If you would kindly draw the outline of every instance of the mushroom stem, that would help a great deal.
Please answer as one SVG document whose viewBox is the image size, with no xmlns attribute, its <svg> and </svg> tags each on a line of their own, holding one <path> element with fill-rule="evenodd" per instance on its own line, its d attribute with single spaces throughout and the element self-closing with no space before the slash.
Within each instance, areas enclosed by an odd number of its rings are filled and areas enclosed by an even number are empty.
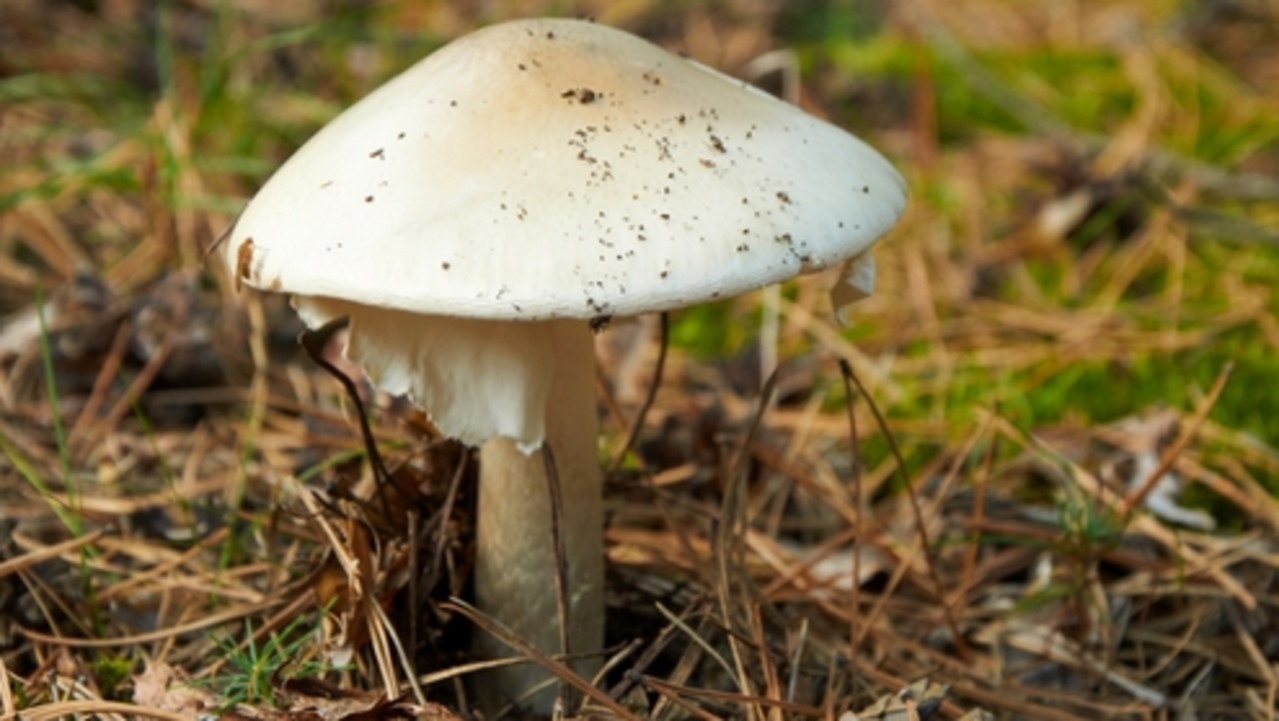
<svg viewBox="0 0 1279 721">
<path fill-rule="evenodd" d="M 556 568 L 551 502 L 542 449 L 526 454 L 510 439 L 496 436 L 481 445 L 475 580 L 475 597 L 479 607 L 511 628 L 517 635 L 546 653 L 561 652 L 554 573 Z M 551 448 L 562 496 L 563 522 L 561 528 L 567 570 L 569 651 L 575 654 L 597 652 L 603 647 L 603 537 L 602 484 L 597 448 L 598 426 L 595 396 L 593 339 L 586 323 L 579 320 L 557 320 L 543 322 L 554 349 L 553 375 L 548 395 L 545 444 Z M 501 668 L 484 677 L 480 703 L 499 706 L 516 700 L 551 676 L 538 666 L 526 664 Z M 475 649 L 484 659 L 511 655 L 510 648 L 482 632 L 475 640 Z M 550 713 L 557 694 L 554 684 L 520 704 L 540 713 Z M 600 667 L 598 658 L 573 662 L 574 670 L 588 678 Z"/>
</svg>

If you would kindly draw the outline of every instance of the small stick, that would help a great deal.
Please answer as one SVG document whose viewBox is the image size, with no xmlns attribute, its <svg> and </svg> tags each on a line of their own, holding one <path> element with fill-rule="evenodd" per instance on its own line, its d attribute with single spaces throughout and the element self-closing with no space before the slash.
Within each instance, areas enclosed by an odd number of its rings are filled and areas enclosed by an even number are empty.
<svg viewBox="0 0 1279 721">
<path fill-rule="evenodd" d="M 362 437 L 379 490 L 377 494 L 386 518 L 391 519 L 396 518 L 382 489 L 388 484 L 394 484 L 393 479 L 384 462 L 371 429 L 363 402 L 353 381 L 343 372 L 323 357 L 323 349 L 336 333 L 349 325 L 349 317 L 342 317 L 333 320 L 314 330 L 305 330 L 299 336 L 298 341 L 310 358 L 339 381 L 350 398 L 356 409 Z"/>
<path fill-rule="evenodd" d="M 419 527 L 421 522 L 420 515 L 416 508 L 411 508 L 406 513 L 408 548 L 409 557 L 408 564 L 410 571 L 408 578 L 409 617 L 408 622 L 408 647 L 410 656 L 416 654 L 419 635 L 420 572 L 420 552 L 418 540 Z M 413 667 L 413 678 L 417 677 L 417 669 Z"/>
<path fill-rule="evenodd" d="M 915 519 L 927 569 L 942 607 L 946 623 L 952 636 L 956 651 L 962 660 L 967 661 L 972 657 L 964 640 L 947 599 L 947 595 L 939 575 L 925 522 L 914 486 L 906 475 L 906 464 L 894 437 L 891 433 L 883 416 L 855 373 L 848 367 L 847 377 L 856 385 L 859 392 L 866 398 L 868 406 L 884 436 L 896 461 L 896 467 L 903 480 Z"/>
<path fill-rule="evenodd" d="M 552 449 L 545 443 L 541 449 L 543 458 L 551 509 L 551 528 L 555 559 L 555 572 L 554 577 L 559 639 L 561 653 L 566 659 L 570 654 L 567 551 L 562 530 L 563 513 L 561 485 Z M 568 686 L 560 683 L 559 701 L 566 714 L 570 714 L 571 699 Z"/>
<path fill-rule="evenodd" d="M 643 427 L 647 413 L 654 403 L 663 376 L 668 347 L 669 333 L 669 316 L 666 311 L 659 314 L 659 336 L 660 346 L 654 369 L 654 375 L 643 402 L 637 414 L 630 427 L 625 443 L 617 453 L 610 465 L 610 472 L 614 472 L 619 469 L 626 456 L 634 446 Z"/>
<path fill-rule="evenodd" d="M 844 386 L 849 427 L 851 449 L 850 453 L 853 493 L 855 507 L 851 585 L 849 601 L 850 607 L 850 636 L 851 650 L 855 652 L 857 642 L 862 636 L 859 626 L 861 621 L 860 610 L 861 563 L 863 520 L 861 457 L 859 446 L 860 440 L 857 427 L 854 404 L 857 392 L 852 385 L 854 373 L 850 363 L 845 358 L 839 358 L 839 365 Z M 856 689 L 858 670 L 858 665 L 850 660 L 850 673 L 853 686 Z"/>
<path fill-rule="evenodd" d="M 519 637 L 503 624 L 460 599 L 455 598 L 440 605 L 443 610 L 456 612 L 469 620 L 482 630 L 549 671 L 554 675 L 611 711 L 625 721 L 641 721 L 637 716 L 602 690 L 595 687 L 587 680 L 572 670 L 567 664 L 544 653 Z"/>
<path fill-rule="evenodd" d="M 668 623 L 658 634 L 623 677 L 609 692 L 609 696 L 616 700 L 625 696 L 638 683 L 637 679 L 660 655 L 674 637 L 676 630 L 680 630 L 676 624 Z M 679 618 L 689 615 L 687 608 Z"/>
<path fill-rule="evenodd" d="M 713 553 L 718 574 L 716 588 L 723 623 L 729 634 L 729 644 L 737 670 L 739 688 L 748 696 L 755 696 L 743 655 L 742 641 L 737 634 L 737 627 L 732 600 L 735 596 L 732 570 L 745 584 L 749 574 L 745 571 L 744 548 L 740 537 L 746 531 L 747 475 L 755 441 L 767 409 L 771 407 L 779 372 L 775 370 L 764 382 L 757 408 L 740 448 L 726 469 L 725 486 Z M 751 707 L 749 718 L 762 718 L 762 712 L 756 707 Z"/>
<path fill-rule="evenodd" d="M 1158 465 L 1143 482 L 1141 486 L 1125 496 L 1123 500 L 1123 515 L 1126 520 L 1143 502 L 1159 481 L 1172 467 L 1192 438 L 1196 435 L 1219 398 L 1233 370 L 1233 361 L 1226 364 L 1215 380 L 1207 396 L 1185 429 L 1162 455 Z"/>
<path fill-rule="evenodd" d="M 449 488 L 444 503 L 439 512 L 439 523 L 428 584 L 426 586 L 429 591 L 438 582 L 440 569 L 443 565 L 443 558 L 445 550 L 445 543 L 448 525 L 466 467 L 469 454 L 463 453 L 451 479 Z"/>
</svg>

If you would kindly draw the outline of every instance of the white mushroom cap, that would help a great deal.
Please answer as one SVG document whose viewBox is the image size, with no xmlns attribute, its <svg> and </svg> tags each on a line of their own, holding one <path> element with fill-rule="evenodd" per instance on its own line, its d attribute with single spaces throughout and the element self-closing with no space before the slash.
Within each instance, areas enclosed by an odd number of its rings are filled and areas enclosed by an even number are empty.
<svg viewBox="0 0 1279 721">
<path fill-rule="evenodd" d="M 858 255 L 894 224 L 906 203 L 903 180 L 888 162 L 859 139 L 745 84 L 623 32 L 582 21 L 544 19 L 503 23 L 472 34 L 441 49 L 373 92 L 320 131 L 271 178 L 239 218 L 228 245 L 228 261 L 242 280 L 257 287 L 420 313 L 500 320 L 587 317 L 661 310 L 728 296 L 836 264 Z"/>
</svg>

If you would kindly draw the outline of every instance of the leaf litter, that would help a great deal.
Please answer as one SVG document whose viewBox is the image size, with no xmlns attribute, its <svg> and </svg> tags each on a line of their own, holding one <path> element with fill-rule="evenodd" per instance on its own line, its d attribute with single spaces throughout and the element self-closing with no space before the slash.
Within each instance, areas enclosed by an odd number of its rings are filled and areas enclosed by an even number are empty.
<svg viewBox="0 0 1279 721">
<path fill-rule="evenodd" d="M 1278 68 L 1274 54 L 1241 52 L 1228 40 L 1263 25 L 1264 3 L 1232 3 L 1178 45 L 1155 32 L 1157 4 L 1107 2 L 1105 13 L 1053 23 L 1048 6 L 982 2 L 961 17 L 941 2 L 883 11 L 878 33 L 927 45 L 933 53 L 905 79 L 857 80 L 815 61 L 801 101 L 832 116 L 857 92 L 892 100 L 930 88 L 949 67 L 1028 129 L 941 142 L 949 116 L 908 109 L 867 130 L 938 193 L 916 192 L 909 218 L 881 250 L 884 289 L 865 304 L 858 343 L 827 321 L 817 283 L 799 283 L 779 300 L 781 365 L 766 379 L 756 344 L 717 359 L 660 342 L 657 326 L 617 319 L 601 335 L 602 399 L 609 421 L 609 659 L 595 684 L 511 637 L 512 660 L 533 658 L 582 693 L 567 715 L 631 718 L 1274 718 L 1279 687 L 1277 440 L 1215 414 L 1247 368 L 1221 363 L 1183 394 L 1099 418 L 1067 411 L 1049 423 L 1027 422 L 1019 397 L 1083 364 L 1137 365 L 1255 328 L 1276 349 L 1272 302 L 1248 271 L 1251 249 L 1274 235 L 1273 153 L 1192 163 L 1168 149 L 1186 112 L 1163 66 L 1205 52 L 1255 85 Z M 9 39 L 29 57 L 0 50 L 7 169 L 1 177 L 0 403 L 0 718 L 414 719 L 471 715 L 467 633 L 504 631 L 467 604 L 475 463 L 402 400 L 378 395 L 320 339 L 311 361 L 294 340 L 301 328 L 281 302 L 231 293 L 235 281 L 201 257 L 254 184 L 230 168 L 244 151 L 211 136 L 200 117 L 246 94 L 219 96 L 195 81 L 214 16 L 202 5 L 13 3 L 5 10 Z M 580 3 L 579 11 L 635 29 L 727 70 L 742 69 L 799 21 L 782 4 L 739 1 L 662 10 L 658 3 Z M 1070 127 L 1038 104 L 1053 95 L 989 64 L 989 47 L 1070 49 L 1109 26 L 1111 40 L 1096 41 L 1139 96 L 1113 135 Z M 334 57 L 278 34 L 285 27 L 324 27 L 314 8 L 276 15 L 248 2 L 236 28 L 277 49 L 221 70 L 301 83 Z M 103 114 L 88 87 L 56 82 L 78 71 L 153 94 L 132 126 Z M 348 23 L 390 23 L 460 34 L 479 20 L 469 3 L 436 3 L 419 18 L 406 5 Z M 349 41 L 342 97 L 373 81 L 360 75 L 395 54 L 366 38 Z M 275 129 L 305 126 L 317 111 L 295 96 L 263 116 Z M 1254 125 L 1279 116 L 1265 99 L 1230 85 Z M 148 27 L 175 44 L 166 56 L 140 40 Z M 127 54 L 106 52 L 119 28 L 138 45 Z M 839 19 L 843 3 L 814 3 L 810 11 Z M 274 136 L 256 147 L 277 159 L 286 151 Z M 540 3 L 511 2 L 505 13 L 542 12 Z M 760 301 L 748 297 L 729 310 L 747 318 Z M 1205 280 L 1193 262 L 1235 272 Z M 50 26 L 72 30 L 78 45 L 48 35 Z M 955 389 L 986 387 L 965 406 Z M 660 357 L 663 380 L 647 396 Z"/>
</svg>

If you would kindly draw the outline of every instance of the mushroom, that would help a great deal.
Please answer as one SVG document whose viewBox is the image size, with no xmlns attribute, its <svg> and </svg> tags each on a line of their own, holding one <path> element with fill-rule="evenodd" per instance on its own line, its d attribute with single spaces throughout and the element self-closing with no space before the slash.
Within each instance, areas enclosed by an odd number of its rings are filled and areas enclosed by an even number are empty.
<svg viewBox="0 0 1279 721">
<path fill-rule="evenodd" d="M 849 261 L 848 284 L 834 292 L 837 304 L 868 290 L 874 274 L 867 247 L 895 223 L 905 204 L 904 181 L 884 157 L 856 138 L 742 82 L 615 29 L 572 19 L 534 19 L 493 25 L 447 45 L 374 91 L 324 127 L 275 173 L 248 205 L 229 236 L 226 258 L 238 283 L 291 294 L 298 313 L 312 328 L 346 315 L 350 320 L 347 353 L 383 391 L 411 396 L 442 433 L 481 448 L 475 594 L 477 605 L 544 652 L 559 652 L 550 502 L 542 449 L 551 448 L 564 506 L 570 652 L 596 655 L 603 646 L 603 540 L 592 319 L 670 309 L 733 295 Z M 485 692 L 511 701 L 548 676 L 540 668 L 505 668 Z M 555 694 L 542 692 L 530 704 L 547 712 Z M 499 655 L 501 644 L 480 639 L 481 653 Z M 574 664 L 585 675 L 600 667 L 598 658 Z"/>
</svg>

